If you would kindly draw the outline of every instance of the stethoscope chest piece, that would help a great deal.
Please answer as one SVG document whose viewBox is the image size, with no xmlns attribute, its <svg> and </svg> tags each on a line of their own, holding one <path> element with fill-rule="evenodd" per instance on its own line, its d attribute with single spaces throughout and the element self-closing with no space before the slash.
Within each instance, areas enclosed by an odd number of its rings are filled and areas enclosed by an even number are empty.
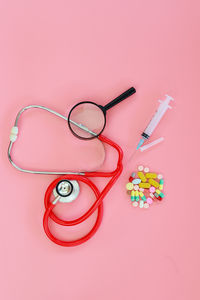
<svg viewBox="0 0 200 300">
<path fill-rule="evenodd" d="M 78 196 L 80 191 L 80 187 L 79 186 L 78 181 L 74 180 L 60 180 L 54 189 L 53 192 L 54 197 L 59 200 L 59 202 L 65 203 L 69 203 L 75 200 Z"/>
</svg>

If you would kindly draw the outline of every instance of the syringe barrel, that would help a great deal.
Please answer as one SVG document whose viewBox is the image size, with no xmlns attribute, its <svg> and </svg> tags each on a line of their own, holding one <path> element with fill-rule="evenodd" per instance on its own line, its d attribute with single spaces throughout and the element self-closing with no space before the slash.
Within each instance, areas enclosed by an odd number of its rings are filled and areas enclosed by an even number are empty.
<svg viewBox="0 0 200 300">
<path fill-rule="evenodd" d="M 144 134 L 148 135 L 150 137 L 153 132 L 163 116 L 167 110 L 168 109 L 168 105 L 164 105 L 164 103 L 161 104 L 148 125 L 144 131 Z"/>
</svg>

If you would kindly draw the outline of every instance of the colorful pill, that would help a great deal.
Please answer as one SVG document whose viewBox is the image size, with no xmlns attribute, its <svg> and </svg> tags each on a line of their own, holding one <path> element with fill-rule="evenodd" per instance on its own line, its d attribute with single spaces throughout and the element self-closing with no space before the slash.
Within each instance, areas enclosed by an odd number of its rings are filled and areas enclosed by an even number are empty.
<svg viewBox="0 0 200 300">
<path fill-rule="evenodd" d="M 141 197 L 143 201 L 146 201 L 146 198 L 144 194 L 142 197 Z"/>
<path fill-rule="evenodd" d="M 144 168 L 141 164 L 139 167 L 138 165 L 138 170 L 141 171 L 143 171 Z"/>
<path fill-rule="evenodd" d="M 141 182 L 140 184 L 139 182 L 139 187 L 142 188 L 146 188 L 147 189 L 151 187 L 150 183 L 146 182 L 148 183 L 145 183 Z"/>
<path fill-rule="evenodd" d="M 131 192 L 131 196 L 135 196 L 135 191 L 132 190 Z"/>
<path fill-rule="evenodd" d="M 142 208 L 144 207 L 144 201 L 141 200 L 139 204 L 139 207 Z"/>
<path fill-rule="evenodd" d="M 141 179 L 137 178 L 133 180 L 132 183 L 137 185 L 138 184 L 141 182 Z"/>
<path fill-rule="evenodd" d="M 157 188 L 159 187 L 159 183 L 153 179 L 151 177 L 149 180 L 149 183 L 153 186 Z"/>
<path fill-rule="evenodd" d="M 151 192 L 149 193 L 154 193 L 155 191 L 155 187 L 151 186 L 149 190 Z"/>
<path fill-rule="evenodd" d="M 133 183 L 130 182 L 126 184 L 126 189 L 128 190 L 132 190 L 134 186 Z"/>
<path fill-rule="evenodd" d="M 156 198 L 159 198 L 159 194 L 155 192 L 154 195 Z"/>
<path fill-rule="evenodd" d="M 161 175 L 160 173 L 158 176 L 158 179 L 162 179 L 163 177 L 162 173 Z"/>
<path fill-rule="evenodd" d="M 156 193 L 162 198 L 166 197 L 165 196 L 160 190 L 156 189 Z"/>
<path fill-rule="evenodd" d="M 129 178 L 129 182 L 132 182 L 134 179 L 131 175 Z"/>
<path fill-rule="evenodd" d="M 145 167 L 144 170 L 145 173 L 148 173 L 149 172 L 149 168 L 147 167 Z"/>
<path fill-rule="evenodd" d="M 159 184 L 164 184 L 164 179 L 160 179 Z"/>
<path fill-rule="evenodd" d="M 131 204 L 135 207 L 139 206 L 138 205 L 138 202 L 135 202 L 135 201 Z"/>
<path fill-rule="evenodd" d="M 139 194 L 138 190 L 136 191 L 135 192 L 135 196 L 139 196 Z"/>
<path fill-rule="evenodd" d="M 139 190 L 139 186 L 138 185 L 134 185 L 134 187 L 133 187 L 135 191 Z"/>
<path fill-rule="evenodd" d="M 149 204 L 148 203 L 144 203 L 144 208 L 149 208 Z"/>
<path fill-rule="evenodd" d="M 150 198 L 147 198 L 146 202 L 149 204 L 152 204 L 153 202 L 152 198 L 148 197 Z"/>
<path fill-rule="evenodd" d="M 142 197 L 144 196 L 143 192 L 139 192 L 139 196 Z"/>
<path fill-rule="evenodd" d="M 153 178 L 153 179 L 157 178 L 157 174 L 155 173 L 146 173 L 145 177 L 146 175 L 146 178 L 150 179 L 148 178 Z"/>
<path fill-rule="evenodd" d="M 146 182 L 147 180 L 143 172 L 138 172 L 138 176 L 141 180 L 142 182 Z"/>
<path fill-rule="evenodd" d="M 163 185 L 160 184 L 159 187 L 160 190 L 163 190 Z"/>
<path fill-rule="evenodd" d="M 131 201 L 134 201 L 135 199 L 135 197 L 133 196 L 131 196 Z"/>
</svg>

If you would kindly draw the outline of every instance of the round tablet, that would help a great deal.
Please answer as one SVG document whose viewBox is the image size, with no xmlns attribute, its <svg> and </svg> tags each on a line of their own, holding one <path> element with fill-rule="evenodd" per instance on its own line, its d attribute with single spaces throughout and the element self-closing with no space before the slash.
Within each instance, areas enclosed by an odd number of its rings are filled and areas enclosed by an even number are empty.
<svg viewBox="0 0 200 300">
<path fill-rule="evenodd" d="M 144 208 L 149 208 L 149 204 L 147 203 L 145 203 L 144 206 Z"/>
<path fill-rule="evenodd" d="M 136 191 L 139 190 L 139 186 L 138 185 L 134 185 L 133 189 Z"/>
<path fill-rule="evenodd" d="M 134 184 L 130 182 L 126 184 L 126 189 L 128 190 L 132 190 L 134 185 L 132 185 Z"/>
<path fill-rule="evenodd" d="M 141 164 L 139 167 L 138 165 L 138 170 L 141 171 L 143 171 L 144 168 Z"/>
<path fill-rule="evenodd" d="M 146 201 L 148 204 L 152 204 L 153 202 L 152 198 L 148 197 Z"/>
<path fill-rule="evenodd" d="M 135 201 L 131 204 L 135 207 L 137 207 L 138 206 L 138 202 Z"/>
<path fill-rule="evenodd" d="M 145 173 L 148 173 L 149 172 L 149 168 L 147 167 L 145 167 L 144 170 Z"/>
<path fill-rule="evenodd" d="M 151 186 L 149 189 L 150 193 L 154 193 L 156 189 L 154 188 L 156 187 Z"/>
<path fill-rule="evenodd" d="M 161 175 L 160 173 L 157 177 L 158 179 L 162 179 L 163 177 L 162 173 Z"/>
</svg>

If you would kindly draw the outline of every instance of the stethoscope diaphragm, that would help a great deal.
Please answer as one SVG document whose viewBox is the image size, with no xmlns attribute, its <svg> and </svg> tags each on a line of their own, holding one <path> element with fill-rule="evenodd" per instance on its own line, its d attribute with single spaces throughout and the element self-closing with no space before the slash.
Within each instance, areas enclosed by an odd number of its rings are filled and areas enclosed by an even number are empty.
<svg viewBox="0 0 200 300">
<path fill-rule="evenodd" d="M 69 203 L 75 200 L 78 196 L 80 191 L 80 187 L 77 180 L 60 180 L 54 189 L 53 192 L 54 197 L 60 202 L 65 203 Z"/>
</svg>

